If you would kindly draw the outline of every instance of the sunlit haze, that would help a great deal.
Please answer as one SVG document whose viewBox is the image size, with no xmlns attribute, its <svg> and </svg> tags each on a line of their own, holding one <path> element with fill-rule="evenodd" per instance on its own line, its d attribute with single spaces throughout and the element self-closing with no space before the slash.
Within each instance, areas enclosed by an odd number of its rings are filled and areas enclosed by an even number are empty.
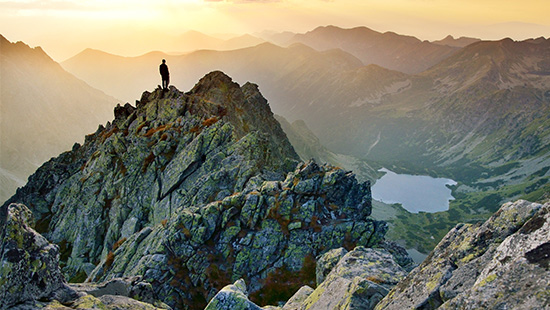
<svg viewBox="0 0 550 310">
<path fill-rule="evenodd" d="M 412 35 L 424 40 L 441 39 L 447 35 L 476 37 L 490 40 L 508 37 L 518 40 L 534 37 L 550 37 L 550 25 L 548 17 L 550 2 L 546 0 L 385 0 L 269 0 L 138 0 L 10 0 L 0 2 L 0 33 L 11 41 L 23 41 L 32 46 L 42 46 L 56 61 L 62 61 L 86 48 L 94 48 L 117 54 L 131 56 L 157 50 L 168 52 L 183 52 L 170 49 L 171 42 L 187 31 L 194 30 L 218 37 L 245 34 L 257 34 L 263 31 L 277 31 L 306 32 L 323 25 L 333 25 L 345 28 L 364 26 L 380 32 L 392 31 L 401 34 Z"/>
</svg>

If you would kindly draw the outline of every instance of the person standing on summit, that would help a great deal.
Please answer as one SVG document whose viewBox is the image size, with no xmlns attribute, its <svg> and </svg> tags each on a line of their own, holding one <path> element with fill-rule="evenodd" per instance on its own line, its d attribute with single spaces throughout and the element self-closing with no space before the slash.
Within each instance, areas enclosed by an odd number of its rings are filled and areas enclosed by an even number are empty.
<svg viewBox="0 0 550 310">
<path fill-rule="evenodd" d="M 166 60 L 164 59 L 163 58 L 162 63 L 159 68 L 160 73 L 162 80 L 162 87 L 165 91 L 168 87 L 170 78 L 169 77 L 169 72 L 168 67 L 166 64 Z"/>
</svg>

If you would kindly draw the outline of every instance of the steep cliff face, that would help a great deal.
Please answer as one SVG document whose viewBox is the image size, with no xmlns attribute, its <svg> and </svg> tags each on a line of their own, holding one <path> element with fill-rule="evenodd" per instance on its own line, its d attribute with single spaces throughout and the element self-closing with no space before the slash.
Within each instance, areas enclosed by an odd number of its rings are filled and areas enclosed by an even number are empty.
<svg viewBox="0 0 550 310">
<path fill-rule="evenodd" d="M 164 92 L 159 89 L 151 93 L 145 92 L 135 108 L 128 104 L 115 108 L 115 120 L 87 136 L 84 145 L 75 144 L 72 150 L 44 164 L 8 202 L 22 202 L 31 208 L 37 221 L 36 229 L 50 241 L 59 245 L 62 271 L 70 281 L 107 280 L 121 276 L 141 276 L 154 287 L 155 293 L 165 302 L 177 308 L 203 308 L 211 297 L 225 285 L 244 277 L 254 301 L 262 304 L 286 299 L 302 285 L 315 281 L 315 256 L 334 248 L 344 246 L 350 249 L 357 245 L 374 246 L 380 243 L 386 230 L 386 223 L 370 220 L 371 200 L 369 183 L 358 183 L 353 174 L 335 167 L 310 162 L 298 164 L 298 157 L 255 85 L 248 83 L 241 87 L 220 71 L 207 74 L 188 94 L 173 88 Z"/>
</svg>

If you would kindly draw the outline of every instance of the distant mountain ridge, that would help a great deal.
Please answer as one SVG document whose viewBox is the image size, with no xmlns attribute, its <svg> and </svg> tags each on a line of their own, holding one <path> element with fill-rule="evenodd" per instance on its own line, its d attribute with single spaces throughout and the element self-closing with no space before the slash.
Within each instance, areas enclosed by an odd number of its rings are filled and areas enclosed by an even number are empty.
<svg viewBox="0 0 550 310">
<path fill-rule="evenodd" d="M 46 160 L 58 153 L 70 149 L 74 142 L 80 140 L 83 135 L 94 131 L 99 123 L 106 122 L 111 116 L 116 100 L 93 88 L 64 70 L 61 66 L 50 58 L 40 47 L 32 48 L 21 42 L 12 43 L 0 35 L 0 103 L 1 107 L 0 138 L 2 144 L 0 150 L 0 201 L 4 201 L 15 193 L 16 188 L 23 185 L 27 177 Z"/>
<path fill-rule="evenodd" d="M 366 27 L 358 27 L 350 29 L 345 29 L 334 26 L 326 26 L 317 28 L 304 34 L 296 34 L 288 43 L 293 43 L 297 42 L 305 44 L 321 51 L 338 48 L 343 50 L 353 55 L 361 60 L 365 65 L 374 64 L 381 66 L 385 68 L 411 74 L 419 73 L 434 65 L 453 54 L 458 47 L 435 44 L 426 41 L 422 41 L 412 36 L 405 36 L 390 32 L 381 33 L 370 29 Z"/>
<path fill-rule="evenodd" d="M 249 34 L 237 36 L 227 39 L 223 39 L 215 37 L 196 31 L 188 31 L 178 37 L 173 43 L 171 53 L 178 52 L 189 52 L 202 49 L 217 50 L 229 50 L 243 48 L 257 45 L 265 42 L 264 40 Z"/>
<path fill-rule="evenodd" d="M 452 35 L 448 35 L 448 36 L 441 40 L 432 41 L 432 43 L 441 45 L 445 45 L 455 47 L 459 47 L 461 48 L 471 44 L 474 43 L 481 41 L 481 39 L 476 38 L 462 37 L 455 39 Z"/>
</svg>

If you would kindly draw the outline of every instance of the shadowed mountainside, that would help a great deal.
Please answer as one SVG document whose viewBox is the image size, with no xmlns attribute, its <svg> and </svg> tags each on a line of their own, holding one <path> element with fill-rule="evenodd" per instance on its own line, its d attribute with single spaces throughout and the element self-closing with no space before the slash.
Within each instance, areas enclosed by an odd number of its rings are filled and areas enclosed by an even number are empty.
<svg viewBox="0 0 550 310">
<path fill-rule="evenodd" d="M 64 70 L 59 64 L 55 62 L 40 48 L 31 48 L 22 42 L 12 43 L 0 35 L 0 115 L 1 119 L 0 126 L 0 201 L 4 201 L 15 193 L 16 188 L 23 185 L 30 174 L 46 160 L 63 151 L 69 150 L 75 141 L 80 141 L 85 134 L 95 131 L 99 123 L 105 123 L 112 115 L 115 99 L 88 85 Z"/>
</svg>

